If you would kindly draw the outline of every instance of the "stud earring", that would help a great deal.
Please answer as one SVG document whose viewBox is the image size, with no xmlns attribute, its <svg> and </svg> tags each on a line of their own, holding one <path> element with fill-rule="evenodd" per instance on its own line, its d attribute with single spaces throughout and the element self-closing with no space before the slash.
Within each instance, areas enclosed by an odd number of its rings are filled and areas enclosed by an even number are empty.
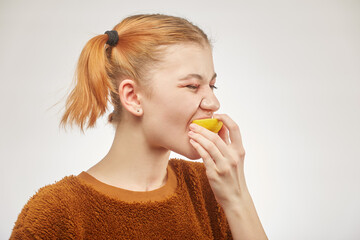
<svg viewBox="0 0 360 240">
<path fill-rule="evenodd" d="M 137 112 L 140 112 L 140 109 L 137 109 Z"/>
</svg>

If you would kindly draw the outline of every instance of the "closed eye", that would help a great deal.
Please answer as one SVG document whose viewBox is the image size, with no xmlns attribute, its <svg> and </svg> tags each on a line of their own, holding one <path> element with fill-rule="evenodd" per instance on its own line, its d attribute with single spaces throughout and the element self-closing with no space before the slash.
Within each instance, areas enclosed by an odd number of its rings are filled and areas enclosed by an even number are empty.
<svg viewBox="0 0 360 240">
<path fill-rule="evenodd" d="M 193 89 L 196 89 L 200 86 L 198 85 L 187 85 L 186 87 Z M 210 85 L 210 86 L 212 89 L 216 89 L 218 88 L 214 85 Z"/>
<path fill-rule="evenodd" d="M 200 86 L 196 85 L 187 85 L 186 87 L 193 89 L 196 89 Z"/>
</svg>

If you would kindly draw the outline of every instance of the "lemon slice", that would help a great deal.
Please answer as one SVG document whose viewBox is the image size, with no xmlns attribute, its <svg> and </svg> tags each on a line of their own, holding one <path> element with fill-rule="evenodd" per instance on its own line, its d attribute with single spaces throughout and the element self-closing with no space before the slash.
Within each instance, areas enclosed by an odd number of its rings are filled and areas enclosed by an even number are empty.
<svg viewBox="0 0 360 240">
<path fill-rule="evenodd" d="M 215 133 L 218 133 L 220 130 L 223 124 L 223 122 L 218 120 L 219 119 L 211 118 L 207 118 L 209 119 L 205 119 L 193 120 L 192 123 L 194 123 L 203 127 Z"/>
</svg>

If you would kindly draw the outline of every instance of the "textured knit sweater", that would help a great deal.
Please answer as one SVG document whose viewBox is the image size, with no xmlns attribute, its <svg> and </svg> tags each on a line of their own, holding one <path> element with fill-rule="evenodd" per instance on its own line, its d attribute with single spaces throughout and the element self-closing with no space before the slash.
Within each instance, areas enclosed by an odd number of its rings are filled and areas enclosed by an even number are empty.
<svg viewBox="0 0 360 240">
<path fill-rule="evenodd" d="M 170 159 L 167 169 L 167 181 L 163 186 L 155 190 L 144 192 L 131 191 L 105 184 L 84 171 L 77 175 L 66 176 L 59 181 L 41 188 L 29 200 L 20 213 L 11 234 L 10 239 L 143 239 L 217 239 L 233 239 L 223 210 L 217 202 L 212 191 L 207 178 L 204 164 L 199 162 L 193 162 L 177 159 Z"/>
</svg>

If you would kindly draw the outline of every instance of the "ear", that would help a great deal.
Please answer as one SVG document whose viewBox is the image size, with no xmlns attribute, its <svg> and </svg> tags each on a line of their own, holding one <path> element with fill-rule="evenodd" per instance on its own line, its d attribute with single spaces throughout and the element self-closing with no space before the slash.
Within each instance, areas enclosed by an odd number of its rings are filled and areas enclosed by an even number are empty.
<svg viewBox="0 0 360 240">
<path fill-rule="evenodd" d="M 122 106 L 131 113 L 136 116 L 141 116 L 143 111 L 141 107 L 140 101 L 141 97 L 137 90 L 138 90 L 138 84 L 134 81 L 130 79 L 125 79 L 120 83 L 118 92 Z"/>
</svg>

